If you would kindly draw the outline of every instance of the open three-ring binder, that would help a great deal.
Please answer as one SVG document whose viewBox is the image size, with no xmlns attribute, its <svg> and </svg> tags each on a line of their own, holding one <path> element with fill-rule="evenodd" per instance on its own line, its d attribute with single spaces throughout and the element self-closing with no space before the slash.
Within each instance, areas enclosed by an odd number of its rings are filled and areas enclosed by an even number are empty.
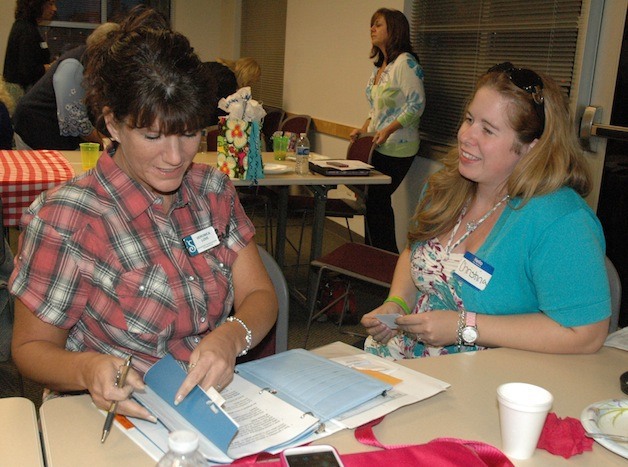
<svg viewBox="0 0 628 467">
<path fill-rule="evenodd" d="M 174 405 L 175 394 L 186 375 L 185 369 L 171 355 L 167 355 L 151 367 L 145 375 L 146 391 L 134 393 L 134 397 L 154 414 L 165 428 L 159 436 L 154 435 L 155 431 L 150 426 L 151 433 L 143 433 L 153 445 L 163 444 L 167 439 L 167 430 L 190 429 L 200 433 L 200 450 L 208 460 L 218 463 L 229 463 L 238 458 L 264 451 L 275 453 L 290 446 L 299 445 L 348 427 L 337 421 L 347 414 L 355 414 L 381 406 L 386 414 L 395 409 L 386 406 L 396 397 L 389 397 L 388 392 L 394 387 L 389 382 L 301 349 L 294 349 L 276 355 L 238 365 L 232 382 L 217 396 L 212 396 L 197 386 L 178 406 Z M 448 385 L 437 380 L 432 380 L 438 382 L 428 389 L 430 395 L 444 390 Z M 147 422 L 138 422 L 137 428 L 147 427 Z M 373 418 L 381 415 L 375 410 Z M 405 403 L 417 402 L 418 398 Z"/>
</svg>

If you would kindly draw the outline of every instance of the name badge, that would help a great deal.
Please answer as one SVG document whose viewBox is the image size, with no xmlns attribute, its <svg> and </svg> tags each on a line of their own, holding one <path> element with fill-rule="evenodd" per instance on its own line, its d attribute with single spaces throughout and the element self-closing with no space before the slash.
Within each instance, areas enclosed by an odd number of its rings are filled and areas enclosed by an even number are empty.
<svg viewBox="0 0 628 467">
<path fill-rule="evenodd" d="M 190 256 L 195 256 L 214 247 L 220 243 L 217 235 L 213 227 L 209 227 L 193 234 L 185 237 L 182 240 Z"/>
<path fill-rule="evenodd" d="M 466 252 L 454 274 L 467 283 L 476 289 L 481 291 L 485 289 L 492 277 L 494 269 L 491 265 L 485 262 L 470 252 Z"/>
</svg>

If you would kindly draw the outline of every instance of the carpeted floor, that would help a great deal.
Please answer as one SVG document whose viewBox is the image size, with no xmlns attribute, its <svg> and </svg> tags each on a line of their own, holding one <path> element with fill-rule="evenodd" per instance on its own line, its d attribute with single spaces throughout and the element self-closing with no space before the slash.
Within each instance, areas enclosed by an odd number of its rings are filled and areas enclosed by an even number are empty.
<svg viewBox="0 0 628 467">
<path fill-rule="evenodd" d="M 344 324 L 341 329 L 332 320 L 312 322 L 307 348 L 313 348 L 337 341 L 342 341 L 352 345 L 360 345 L 362 328 L 359 324 Z M 0 397 L 23 396 L 32 400 L 38 408 L 41 401 L 42 386 L 21 377 L 12 362 L 0 362 Z M 307 313 L 296 294 L 291 298 L 290 310 L 288 348 L 303 348 L 305 339 L 307 326 Z M 363 314 L 383 302 L 387 291 L 381 288 L 355 282 L 351 284 L 355 294 L 355 322 Z M 290 284 L 294 289 L 304 291 L 307 280 L 307 258 L 302 258 L 300 268 L 296 268 L 297 259 L 295 251 L 290 245 L 286 245 L 286 267 L 284 272 Z M 328 219 L 325 226 L 324 254 L 349 240 L 346 228 Z M 298 240 L 301 227 L 301 218 L 290 218 L 287 236 L 296 244 Z M 258 229 L 257 242 L 264 245 L 264 221 L 261 216 L 251 213 Z M 311 219 L 307 219 L 303 248 L 303 252 L 309 252 Z"/>
</svg>

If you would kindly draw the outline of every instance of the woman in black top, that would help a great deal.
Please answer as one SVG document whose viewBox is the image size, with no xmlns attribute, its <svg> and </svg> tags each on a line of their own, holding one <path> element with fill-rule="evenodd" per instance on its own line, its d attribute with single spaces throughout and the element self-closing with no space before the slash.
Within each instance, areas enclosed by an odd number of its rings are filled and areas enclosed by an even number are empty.
<svg viewBox="0 0 628 467">
<path fill-rule="evenodd" d="M 16 0 L 15 19 L 8 40 L 4 65 L 4 77 L 8 89 L 16 104 L 21 97 L 45 72 L 50 63 L 50 52 L 46 41 L 44 41 L 38 29 L 38 24 L 44 21 L 50 21 L 54 16 L 57 10 L 55 0 Z"/>
</svg>

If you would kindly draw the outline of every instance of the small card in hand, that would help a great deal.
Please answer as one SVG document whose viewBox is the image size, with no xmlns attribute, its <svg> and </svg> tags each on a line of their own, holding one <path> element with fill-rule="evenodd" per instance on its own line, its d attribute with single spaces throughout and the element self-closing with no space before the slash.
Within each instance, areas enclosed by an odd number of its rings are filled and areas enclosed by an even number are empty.
<svg viewBox="0 0 628 467">
<path fill-rule="evenodd" d="M 375 318 L 376 318 L 387 326 L 392 330 L 399 328 L 396 322 L 396 319 L 402 315 L 398 314 L 394 313 L 396 314 L 384 314 L 376 315 Z"/>
</svg>

